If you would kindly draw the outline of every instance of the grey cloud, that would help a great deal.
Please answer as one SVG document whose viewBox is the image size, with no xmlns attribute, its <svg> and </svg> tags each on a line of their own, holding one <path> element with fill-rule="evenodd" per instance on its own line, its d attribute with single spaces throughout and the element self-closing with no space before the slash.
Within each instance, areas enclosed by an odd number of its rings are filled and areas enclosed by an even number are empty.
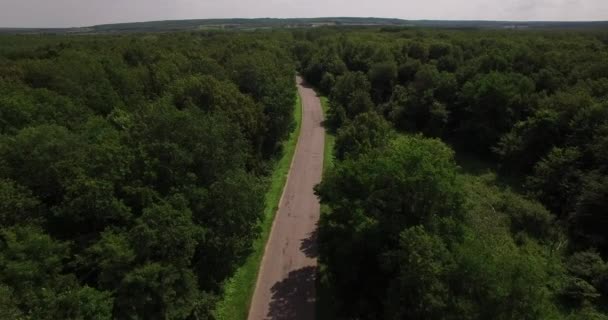
<svg viewBox="0 0 608 320">
<path fill-rule="evenodd" d="M 55 27 L 84 26 L 105 23 L 176 19 L 243 17 L 247 18 L 262 17 L 371 16 L 411 19 L 494 20 L 608 20 L 608 0 L 404 0 L 375 0 L 371 1 L 353 0 L 181 0 L 0 0 L 0 27 Z"/>
</svg>

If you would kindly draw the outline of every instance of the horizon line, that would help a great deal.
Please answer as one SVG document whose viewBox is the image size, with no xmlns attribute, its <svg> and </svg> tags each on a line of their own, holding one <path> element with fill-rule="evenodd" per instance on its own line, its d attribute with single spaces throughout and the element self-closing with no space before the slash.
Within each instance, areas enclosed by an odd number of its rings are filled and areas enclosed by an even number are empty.
<svg viewBox="0 0 608 320">
<path fill-rule="evenodd" d="M 523 20 L 511 19 L 507 20 L 485 19 L 434 19 L 430 18 L 412 19 L 389 17 L 367 16 L 318 16 L 316 17 L 260 17 L 248 18 L 240 17 L 196 18 L 172 19 L 148 20 L 112 22 L 89 25 L 62 27 L 14 27 L 8 26 L 6 27 L 0 26 L 0 29 L 15 29 L 34 30 L 41 29 L 45 30 L 68 29 L 77 29 L 126 24 L 139 24 L 157 22 L 197 21 L 230 20 L 260 20 L 264 19 L 273 20 L 320 19 L 367 19 L 390 20 L 397 20 L 407 22 L 469 22 L 484 22 L 507 23 L 608 23 L 608 20 Z"/>
</svg>

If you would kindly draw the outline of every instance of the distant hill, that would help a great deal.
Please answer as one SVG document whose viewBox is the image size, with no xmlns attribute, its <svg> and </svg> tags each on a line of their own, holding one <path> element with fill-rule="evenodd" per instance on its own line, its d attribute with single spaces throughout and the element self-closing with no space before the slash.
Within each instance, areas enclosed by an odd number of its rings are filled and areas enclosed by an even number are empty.
<svg viewBox="0 0 608 320">
<path fill-rule="evenodd" d="M 452 28 L 528 29 L 603 29 L 608 28 L 608 21 L 572 22 L 546 22 L 534 21 L 526 22 L 504 21 L 474 21 L 440 20 L 409 20 L 381 18 L 328 17 L 330 18 L 294 18 L 286 19 L 268 18 L 246 19 L 206 19 L 157 21 L 109 24 L 78 28 L 0 28 L 0 33 L 77 33 L 81 34 L 98 33 L 162 32 L 208 30 L 236 30 L 282 28 L 307 28 L 325 26 L 384 26 L 407 27 Z"/>
</svg>

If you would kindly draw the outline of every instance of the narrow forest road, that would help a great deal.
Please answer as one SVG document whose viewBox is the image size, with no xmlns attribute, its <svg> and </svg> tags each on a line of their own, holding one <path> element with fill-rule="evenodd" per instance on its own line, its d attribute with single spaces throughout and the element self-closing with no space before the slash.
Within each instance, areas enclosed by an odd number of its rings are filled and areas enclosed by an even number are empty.
<svg viewBox="0 0 608 320">
<path fill-rule="evenodd" d="M 323 166 L 324 140 L 325 132 L 322 126 L 323 115 L 320 101 L 314 90 L 306 85 L 301 78 L 297 77 L 298 92 L 302 100 L 302 124 L 292 164 L 262 261 L 248 317 L 249 320 L 309 320 L 315 318 L 315 282 L 317 270 L 317 224 L 320 212 L 320 206 L 317 198 L 313 192 L 313 187 L 321 181 Z"/>
</svg>

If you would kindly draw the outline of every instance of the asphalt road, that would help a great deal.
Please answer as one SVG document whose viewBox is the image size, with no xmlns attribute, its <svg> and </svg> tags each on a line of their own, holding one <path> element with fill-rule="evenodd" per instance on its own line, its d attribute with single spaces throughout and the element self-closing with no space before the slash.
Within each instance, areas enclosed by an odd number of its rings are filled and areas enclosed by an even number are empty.
<svg viewBox="0 0 608 320">
<path fill-rule="evenodd" d="M 320 211 L 320 206 L 317 198 L 313 192 L 313 187 L 321 181 L 323 166 L 324 140 L 325 132 L 322 126 L 323 115 L 320 101 L 313 89 L 308 87 L 299 76 L 297 79 L 298 91 L 302 100 L 302 123 L 296 149 L 287 180 L 263 258 L 248 316 L 248 320 L 306 320 L 315 319 L 315 281 L 317 270 L 317 227 Z"/>
</svg>

